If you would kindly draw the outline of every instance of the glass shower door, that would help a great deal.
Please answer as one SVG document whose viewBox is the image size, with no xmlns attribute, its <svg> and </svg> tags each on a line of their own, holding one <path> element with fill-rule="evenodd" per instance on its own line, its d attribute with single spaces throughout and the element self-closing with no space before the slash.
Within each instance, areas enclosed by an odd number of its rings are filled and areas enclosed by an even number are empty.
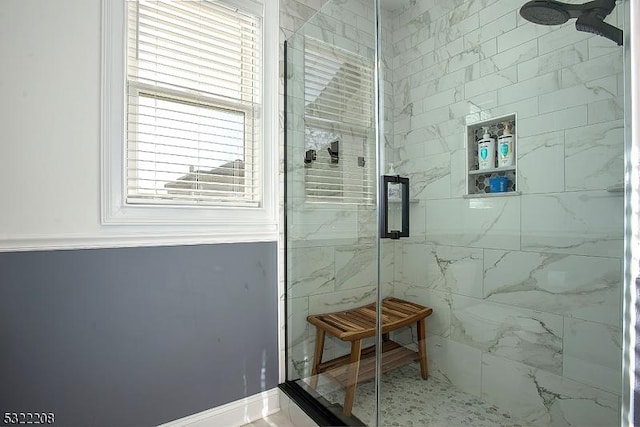
<svg viewBox="0 0 640 427">
<path fill-rule="evenodd" d="M 526 1 L 488 0 L 437 1 L 381 0 L 380 4 L 358 0 L 330 1 L 287 41 L 286 219 L 287 223 L 287 377 L 345 421 L 375 425 L 536 425 L 618 425 L 622 392 L 622 324 L 625 121 L 624 49 L 617 42 L 615 27 L 624 30 L 627 2 L 601 2 L 612 10 L 602 14 L 610 38 L 596 35 L 573 18 L 564 24 L 538 25 L 519 14 Z M 416 363 L 398 366 L 379 377 L 363 376 L 350 400 L 332 368 L 348 367 L 357 345 L 344 334 L 346 328 L 368 328 L 371 310 L 387 297 L 433 309 L 425 319 L 428 377 L 425 381 L 418 351 L 425 341 L 416 321 L 379 336 L 366 335 L 361 347 L 394 342 L 415 353 Z M 408 179 L 408 196 L 395 191 Z M 377 198 L 376 183 L 384 184 L 388 185 Z M 376 101 L 381 120 L 375 120 Z M 322 352 L 321 364 L 313 361 Z"/>
<path fill-rule="evenodd" d="M 349 311 L 375 303 L 378 289 L 376 191 L 376 148 L 374 116 L 374 7 L 363 1 L 334 2 L 330 1 L 286 42 L 286 237 L 287 381 L 294 383 L 344 420 L 358 423 L 357 418 L 367 416 L 359 406 L 352 411 L 347 382 L 353 385 L 350 356 L 375 343 L 375 330 L 371 330 L 366 316 L 355 320 L 344 315 L 327 315 Z M 359 365 L 358 399 L 365 395 L 368 386 L 373 390 L 375 369 L 370 369 L 374 357 Z M 364 339 L 355 343 L 352 332 L 354 328 L 364 331 Z M 366 410 L 375 413 L 375 392 L 372 409 Z M 375 356 L 375 351 L 365 351 L 366 355 Z"/>
<path fill-rule="evenodd" d="M 434 308 L 426 323 L 429 371 L 429 380 L 422 380 L 417 363 L 380 377 L 380 425 L 453 425 L 618 426 L 622 391 L 622 322 L 625 119 L 624 49 L 615 40 L 576 29 L 575 19 L 561 25 L 540 25 L 529 22 L 519 13 L 526 1 L 384 2 L 381 9 L 386 129 L 388 142 L 385 169 L 410 178 L 410 237 L 395 242 L 391 277 L 391 296 Z M 604 23 L 624 30 L 626 2 L 613 3 Z M 416 327 L 391 334 L 393 339 L 412 349 L 420 343 Z"/>
</svg>

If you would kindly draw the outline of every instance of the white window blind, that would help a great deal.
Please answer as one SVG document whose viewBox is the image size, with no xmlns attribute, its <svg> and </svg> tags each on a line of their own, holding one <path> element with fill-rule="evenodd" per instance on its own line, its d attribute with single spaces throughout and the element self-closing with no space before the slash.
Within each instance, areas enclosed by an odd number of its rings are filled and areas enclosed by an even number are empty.
<svg viewBox="0 0 640 427">
<path fill-rule="evenodd" d="M 315 150 L 316 160 L 306 164 L 305 173 L 305 191 L 307 201 L 322 203 L 357 204 L 374 204 L 375 185 L 373 179 L 375 164 L 374 130 L 372 126 L 373 120 L 373 66 L 372 61 L 350 52 L 308 37 L 305 39 L 304 54 L 305 141 L 305 148 Z M 339 155 L 338 161 L 330 155 L 329 150 L 332 141 L 338 141 Z"/>
<path fill-rule="evenodd" d="M 247 206 L 261 206 L 261 142 L 259 129 L 261 94 L 261 18 L 209 0 L 181 0 L 147 1 L 128 1 L 127 74 L 127 144 L 125 152 L 125 182 L 127 203 Z"/>
</svg>

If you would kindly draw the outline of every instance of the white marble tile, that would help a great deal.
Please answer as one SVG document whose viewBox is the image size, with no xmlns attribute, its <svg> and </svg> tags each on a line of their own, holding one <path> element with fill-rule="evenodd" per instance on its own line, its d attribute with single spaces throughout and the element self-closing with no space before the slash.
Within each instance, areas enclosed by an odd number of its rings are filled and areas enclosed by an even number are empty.
<svg viewBox="0 0 640 427">
<path fill-rule="evenodd" d="M 308 298 L 287 298 L 287 315 L 286 324 L 287 347 L 286 352 L 283 356 L 287 362 L 289 369 L 288 371 L 289 379 L 295 379 L 308 376 L 310 372 L 310 361 L 312 360 L 314 348 L 314 336 L 315 332 L 311 330 L 306 318 L 308 314 Z"/>
<path fill-rule="evenodd" d="M 479 27 L 479 18 L 478 14 L 474 13 L 469 14 L 467 10 L 455 10 L 448 15 L 447 19 L 438 20 L 435 24 L 433 29 L 436 41 L 436 46 L 441 46 L 462 37 L 469 32 L 475 30 Z M 475 3 L 467 3 L 472 5 Z"/>
<path fill-rule="evenodd" d="M 478 123 L 478 122 L 487 120 L 495 116 L 494 115 L 491 111 L 492 110 L 484 110 L 476 113 L 472 113 L 465 116 L 465 125 L 473 125 Z"/>
<path fill-rule="evenodd" d="M 594 36 L 588 39 L 589 47 L 589 58 L 595 58 L 600 56 L 622 51 L 622 47 L 617 45 L 616 43 L 608 39 L 603 37 Z"/>
<path fill-rule="evenodd" d="M 552 72 L 545 74 L 507 86 L 498 90 L 498 98 L 499 104 L 507 104 L 537 96 L 557 90 L 560 85 L 560 71 L 552 71 Z"/>
<path fill-rule="evenodd" d="M 498 199 L 456 199 L 428 200 L 426 206 L 427 210 L 426 233 L 427 241 L 435 244 L 506 249 L 520 249 L 520 197 L 506 197 Z"/>
<path fill-rule="evenodd" d="M 358 207 L 358 230 L 359 242 L 368 241 L 376 241 L 378 228 L 376 208 L 375 205 L 368 205 L 360 204 Z"/>
<path fill-rule="evenodd" d="M 588 123 L 591 124 L 613 121 L 624 118 L 624 96 L 619 96 L 613 99 L 609 99 L 588 104 Z"/>
<path fill-rule="evenodd" d="M 419 102 L 423 111 L 430 111 L 436 108 L 446 106 L 462 100 L 462 92 L 460 88 L 451 88 L 438 93 L 428 97 Z"/>
<path fill-rule="evenodd" d="M 531 137 L 518 137 L 516 151 L 518 170 L 517 186 L 519 190 L 526 194 L 535 193 L 562 192 L 565 188 L 565 153 L 564 134 L 562 131 L 542 134 Z"/>
<path fill-rule="evenodd" d="M 374 287 L 378 284 L 377 271 L 377 265 L 378 261 L 377 248 L 372 245 L 360 245 L 358 246 L 336 247 L 335 252 L 335 290 L 342 290 L 356 288 L 360 288 L 364 286 Z M 382 259 L 382 284 L 391 281 L 393 277 L 393 251 L 386 250 Z M 313 263 L 314 261 L 310 259 L 308 265 Z"/>
<path fill-rule="evenodd" d="M 481 351 L 473 347 L 438 336 L 430 336 L 427 340 L 427 347 L 430 375 L 440 378 L 454 385 L 459 389 L 479 397 L 481 394 Z"/>
<path fill-rule="evenodd" d="M 617 73 L 618 89 L 618 95 L 623 95 L 627 93 L 628 93 L 629 89 L 628 89 L 624 73 L 619 73 L 618 75 Z"/>
<path fill-rule="evenodd" d="M 558 70 L 564 69 L 584 61 L 588 58 L 588 45 L 586 40 L 564 47 L 536 57 L 530 60 L 522 62 L 518 64 L 518 77 L 520 81 L 526 80 Z"/>
<path fill-rule="evenodd" d="M 288 230 L 290 239 L 314 241 L 322 241 L 331 238 L 351 238 L 355 242 L 358 238 L 358 216 L 357 207 L 353 205 L 336 204 L 332 206 L 310 203 L 303 196 L 297 198 L 291 197 L 287 200 L 291 203 L 288 212 L 289 228 Z M 304 192 L 299 192 L 296 194 L 304 194 Z"/>
<path fill-rule="evenodd" d="M 589 255 L 618 258 L 622 256 L 623 220 L 623 199 L 617 194 L 604 191 L 583 191 L 577 192 L 522 196 L 522 229 L 521 242 L 523 250 L 558 252 L 580 255 Z"/>
<path fill-rule="evenodd" d="M 583 126 L 587 124 L 587 109 L 586 104 L 574 107 L 528 118 L 519 119 L 517 124 L 519 137 L 536 135 Z"/>
<path fill-rule="evenodd" d="M 480 21 L 480 26 L 491 25 L 500 25 L 502 17 L 508 14 L 515 14 L 522 4 L 516 0 L 498 0 L 488 5 L 479 11 Z"/>
<path fill-rule="evenodd" d="M 444 337 L 448 337 L 450 332 L 451 318 L 451 293 L 434 290 L 430 290 L 423 286 L 401 282 L 394 285 L 394 296 L 409 301 L 433 308 L 433 313 L 428 317 L 426 322 L 427 336 L 435 335 Z"/>
<path fill-rule="evenodd" d="M 482 108 L 481 108 L 468 100 L 463 101 L 453 104 L 449 105 L 450 118 L 462 118 L 474 113 L 482 112 Z M 458 149 L 463 148 L 462 145 L 458 145 L 451 147 L 451 151 Z M 459 133 L 463 142 L 464 140 L 464 131 Z"/>
<path fill-rule="evenodd" d="M 572 44 L 584 41 L 593 36 L 589 33 L 577 31 L 575 27 L 575 23 L 572 21 L 557 27 L 559 26 L 549 26 L 554 30 L 546 34 L 541 35 L 538 39 L 540 54 L 545 54 L 552 51 L 561 49 Z"/>
<path fill-rule="evenodd" d="M 618 414 L 619 410 L 618 399 L 616 395 L 576 382 L 560 376 L 503 358 L 483 353 L 482 366 L 482 398 L 510 412 L 517 417 L 525 420 L 525 424 L 532 425 L 581 426 L 611 426 L 618 425 Z"/>
<path fill-rule="evenodd" d="M 427 136 L 427 140 L 432 140 L 436 139 L 446 141 L 448 140 L 448 137 L 456 136 L 460 135 L 460 131 L 464 128 L 465 120 L 460 118 L 456 118 L 458 119 L 453 119 L 433 125 L 425 127 L 425 133 Z"/>
<path fill-rule="evenodd" d="M 612 53 L 572 65 L 562 69 L 561 74 L 561 87 L 567 87 L 590 82 L 607 77 L 613 76 L 617 74 L 623 73 L 624 63 L 621 51 Z"/>
<path fill-rule="evenodd" d="M 417 202 L 419 203 L 410 202 L 409 208 L 410 216 L 409 226 L 410 232 L 410 236 L 415 237 L 421 237 L 423 240 L 426 226 L 426 207 L 424 201 Z"/>
<path fill-rule="evenodd" d="M 451 157 L 451 173 L 450 177 L 451 185 L 451 198 L 460 198 L 466 193 L 467 177 L 467 167 L 466 163 L 467 159 L 467 150 L 462 149 L 452 152 Z"/>
<path fill-rule="evenodd" d="M 565 132 L 565 155 L 566 187 L 567 191 L 572 190 L 606 189 L 607 187 L 622 183 L 624 179 L 624 125 L 621 120 L 572 129 Z M 622 204 L 622 197 L 618 197 L 620 202 Z"/>
<path fill-rule="evenodd" d="M 498 90 L 493 90 L 474 97 L 469 97 L 465 100 L 471 105 L 477 109 L 471 110 L 470 109 L 470 113 L 476 113 L 480 111 L 486 110 L 497 107 L 498 105 L 502 105 L 505 103 L 498 103 Z M 485 119 L 479 118 L 476 121 L 484 120 Z"/>
<path fill-rule="evenodd" d="M 427 26 L 438 18 L 443 16 L 450 12 L 455 5 L 454 3 L 449 1 L 445 2 L 421 1 L 422 2 L 417 2 L 409 8 L 401 12 L 399 16 L 399 28 L 407 28 L 411 31 L 416 31 Z"/>
<path fill-rule="evenodd" d="M 523 307 L 618 326 L 620 319 L 620 292 L 622 276 L 621 263 L 619 259 L 531 252 L 484 250 L 484 295 L 485 299 L 515 306 Z"/>
<path fill-rule="evenodd" d="M 435 246 L 429 245 L 430 250 L 425 261 L 427 268 L 427 286 L 431 288 L 462 295 L 482 298 L 483 280 L 483 251 L 479 249 L 461 247 L 445 246 Z"/>
<path fill-rule="evenodd" d="M 472 55 L 473 50 L 469 51 L 465 51 L 463 37 L 452 41 L 444 45 L 440 46 L 435 49 L 435 58 L 437 62 L 445 62 L 449 60 L 449 59 L 466 52 Z"/>
<path fill-rule="evenodd" d="M 292 380 L 309 377 L 311 373 L 311 366 L 315 349 L 315 337 L 308 337 L 294 345 L 290 345 L 287 350 L 288 378 Z"/>
<path fill-rule="evenodd" d="M 450 197 L 450 191 L 451 187 L 450 180 L 451 171 L 450 158 L 450 152 L 445 153 L 429 155 L 423 158 L 415 158 L 400 162 L 396 166 L 398 172 L 409 177 L 410 181 L 409 191 L 410 193 L 410 199 L 421 199 L 446 198 Z"/>
<path fill-rule="evenodd" d="M 314 2 L 317 4 L 310 4 L 310 2 L 299 2 L 295 0 L 289 0 L 285 1 L 280 1 L 280 27 L 291 31 L 292 32 L 297 31 L 321 6 L 320 2 Z"/>
<path fill-rule="evenodd" d="M 432 144 L 436 145 L 436 141 L 432 142 L 425 142 L 422 134 L 420 133 L 425 129 L 415 129 L 405 133 L 399 133 L 395 135 L 394 140 L 396 141 L 397 147 L 394 151 L 395 156 L 394 156 L 397 161 L 407 160 L 416 157 L 424 157 L 425 155 L 426 146 Z M 444 146 L 438 150 L 441 151 L 445 151 Z"/>
<path fill-rule="evenodd" d="M 424 288 L 428 287 L 428 270 L 427 260 L 431 255 L 433 249 L 432 245 L 421 242 L 399 241 L 396 249 L 395 258 L 396 273 L 394 279 L 396 283 L 402 283 L 407 286 L 411 286 Z"/>
<path fill-rule="evenodd" d="M 342 291 L 338 291 L 326 294 L 309 296 L 309 314 L 320 314 L 348 310 L 374 302 L 376 298 L 376 290 L 374 287 L 367 286 L 359 288 L 349 289 Z"/>
<path fill-rule="evenodd" d="M 434 52 L 435 48 L 435 38 L 429 38 L 418 42 L 414 37 L 409 37 L 397 42 L 393 42 L 391 50 L 395 55 L 392 60 L 392 69 L 396 69 L 401 60 L 405 62 L 419 57 Z"/>
<path fill-rule="evenodd" d="M 483 77 L 469 82 L 464 85 L 464 89 L 465 97 L 473 97 L 486 92 L 506 87 L 512 85 L 517 82 L 517 67 L 512 66 L 492 73 L 488 73 Z"/>
<path fill-rule="evenodd" d="M 537 38 L 554 30 L 550 26 L 538 25 L 531 23 L 527 23 L 516 28 L 497 37 L 498 45 L 498 53 L 529 41 Z"/>
<path fill-rule="evenodd" d="M 287 300 L 287 332 L 288 344 L 291 346 L 298 345 L 306 339 L 309 335 L 309 325 L 306 319 L 308 315 L 308 297 L 294 298 L 289 297 Z"/>
<path fill-rule="evenodd" d="M 434 125 L 447 120 L 450 118 L 449 104 L 441 107 L 421 113 L 413 115 L 408 118 L 408 126 L 403 127 L 402 123 L 398 123 L 397 132 L 408 131 L 425 126 Z M 427 94 L 419 99 L 428 98 Z"/>
<path fill-rule="evenodd" d="M 539 110 L 541 114 L 565 109 L 583 104 L 614 98 L 617 96 L 617 80 L 615 75 L 611 75 L 600 79 L 560 89 L 551 93 L 540 95 L 539 100 Z"/>
<path fill-rule="evenodd" d="M 563 369 L 563 376 L 599 388 L 606 390 L 618 395 L 622 394 L 622 330 L 618 327 L 569 318 L 565 319 Z"/>
<path fill-rule="evenodd" d="M 434 50 L 416 58 L 404 61 L 398 59 L 398 66 L 393 68 L 395 81 L 400 81 L 416 73 L 422 72 L 432 66 L 437 62 Z"/>
<path fill-rule="evenodd" d="M 500 356 L 557 374 L 562 374 L 562 348 L 563 320 L 561 316 L 548 313 L 503 305 L 453 294 L 453 302 L 451 316 L 451 335 L 450 339 L 477 348 L 483 352 Z"/>
<path fill-rule="evenodd" d="M 537 40 L 534 39 L 510 49 L 501 52 L 485 59 L 480 62 L 480 75 L 485 76 L 515 66 L 518 71 L 517 78 L 520 81 L 524 80 L 520 75 L 519 71 L 520 65 L 523 62 L 531 59 L 537 57 L 538 53 Z"/>
<path fill-rule="evenodd" d="M 293 248 L 288 251 L 288 290 L 289 298 L 294 298 L 305 297 L 314 294 L 333 292 L 335 288 L 334 255 L 334 247 L 314 247 L 312 248 Z"/>
<path fill-rule="evenodd" d="M 448 67 L 447 71 L 443 71 L 439 74 L 424 73 L 428 83 L 428 89 L 425 93 L 425 97 L 451 88 L 456 88 L 464 84 L 468 80 L 469 76 L 468 70 L 464 69 L 460 69 L 455 72 Z"/>
<path fill-rule="evenodd" d="M 508 13 L 489 23 L 481 25 L 478 29 L 468 32 L 464 34 L 465 47 L 471 47 L 469 46 L 479 45 L 497 37 L 502 34 L 516 28 L 516 13 L 515 12 Z"/>
<path fill-rule="evenodd" d="M 497 40 L 495 39 L 491 39 L 481 44 L 480 43 L 480 48 L 479 52 L 481 58 L 487 58 L 493 56 L 497 54 Z"/>
<path fill-rule="evenodd" d="M 445 59 L 441 58 L 442 61 L 445 61 L 447 70 L 454 71 L 458 70 L 463 69 L 472 65 L 478 63 L 483 56 L 481 52 L 480 48 L 473 47 L 465 49 L 458 53 L 450 55 L 450 57 Z M 463 40 L 461 38 L 457 40 Z"/>
</svg>

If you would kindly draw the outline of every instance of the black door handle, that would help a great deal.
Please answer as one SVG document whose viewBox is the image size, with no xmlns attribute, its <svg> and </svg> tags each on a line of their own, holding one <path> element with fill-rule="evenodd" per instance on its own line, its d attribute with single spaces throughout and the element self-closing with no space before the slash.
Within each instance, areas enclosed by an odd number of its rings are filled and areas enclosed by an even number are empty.
<svg viewBox="0 0 640 427">
<path fill-rule="evenodd" d="M 389 175 L 383 175 L 381 178 L 381 210 L 379 226 L 380 230 L 380 237 L 385 238 L 398 239 L 402 237 L 409 237 L 409 178 Z M 390 184 L 399 185 L 400 190 L 401 214 L 402 225 L 400 230 L 389 230 L 390 205 L 389 194 L 389 188 Z"/>
</svg>

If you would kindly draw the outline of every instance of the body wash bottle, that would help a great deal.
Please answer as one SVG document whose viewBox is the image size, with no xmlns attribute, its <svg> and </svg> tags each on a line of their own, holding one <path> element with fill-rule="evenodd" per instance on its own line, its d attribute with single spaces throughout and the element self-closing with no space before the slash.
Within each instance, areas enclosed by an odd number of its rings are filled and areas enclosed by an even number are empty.
<svg viewBox="0 0 640 427">
<path fill-rule="evenodd" d="M 511 130 L 511 126 L 510 122 L 507 121 L 503 122 L 504 127 L 503 135 L 498 138 L 498 167 L 505 167 L 512 166 L 514 162 L 513 137 Z"/>
<path fill-rule="evenodd" d="M 483 126 L 484 132 L 483 138 L 478 141 L 478 160 L 479 170 L 491 169 L 495 168 L 495 153 L 496 155 L 495 139 L 491 137 L 488 130 L 488 126 Z"/>
</svg>

